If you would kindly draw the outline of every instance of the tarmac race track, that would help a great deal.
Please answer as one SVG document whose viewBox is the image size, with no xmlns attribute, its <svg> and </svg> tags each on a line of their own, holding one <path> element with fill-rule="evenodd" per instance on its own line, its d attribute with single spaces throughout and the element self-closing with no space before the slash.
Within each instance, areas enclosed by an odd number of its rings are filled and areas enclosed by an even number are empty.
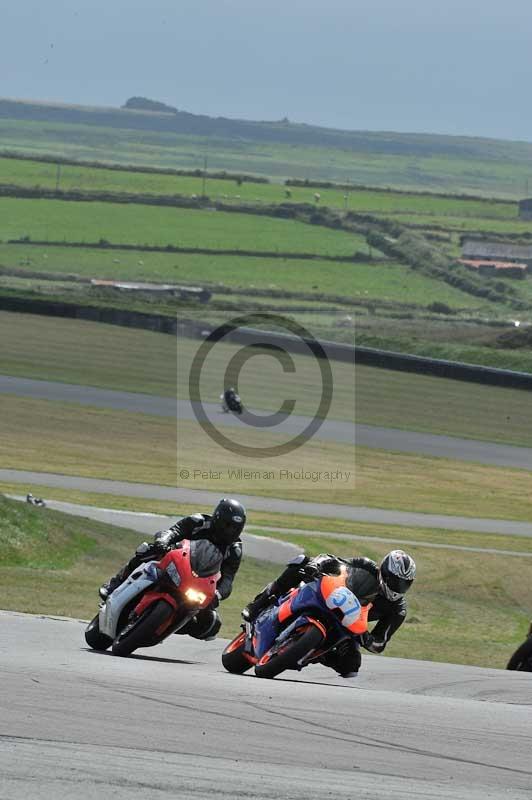
<svg viewBox="0 0 532 800">
<path fill-rule="evenodd" d="M 323 667 L 315 667 L 272 681 L 225 673 L 220 663 L 221 641 L 202 643 L 176 636 L 162 645 L 125 660 L 85 649 L 82 622 L 0 612 L 0 797 L 4 800 L 95 800 L 101 797 L 200 800 L 207 798 L 305 800 L 330 797 L 363 800 L 529 800 L 532 796 L 531 675 L 365 655 L 359 678 L 345 682 Z"/>
<path fill-rule="evenodd" d="M 379 449 L 455 459 L 489 465 L 532 470 L 532 448 L 486 442 L 456 437 L 359 424 L 338 420 L 326 419 L 315 435 L 317 439 L 321 439 Z M 14 394 L 20 396 L 135 412 L 167 417 L 178 417 L 182 420 L 196 419 L 190 401 L 138 393 L 116 391 L 83 386 L 0 375 L 0 394 Z M 222 414 L 219 405 L 206 403 L 204 408 L 210 419 L 217 425 L 239 428 L 244 424 L 242 420 L 230 414 Z M 296 436 L 310 423 L 310 418 L 294 414 L 276 426 L 275 433 L 288 433 Z"/>
</svg>

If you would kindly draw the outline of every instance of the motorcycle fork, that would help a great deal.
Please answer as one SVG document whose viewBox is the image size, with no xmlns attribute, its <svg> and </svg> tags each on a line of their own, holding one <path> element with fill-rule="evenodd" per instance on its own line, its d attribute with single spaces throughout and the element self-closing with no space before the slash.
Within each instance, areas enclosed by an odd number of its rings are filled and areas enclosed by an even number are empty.
<svg viewBox="0 0 532 800">
<path fill-rule="evenodd" d="M 249 655 L 253 655 L 253 624 L 247 620 L 243 626 L 245 633 L 245 642 L 243 651 Z"/>
</svg>

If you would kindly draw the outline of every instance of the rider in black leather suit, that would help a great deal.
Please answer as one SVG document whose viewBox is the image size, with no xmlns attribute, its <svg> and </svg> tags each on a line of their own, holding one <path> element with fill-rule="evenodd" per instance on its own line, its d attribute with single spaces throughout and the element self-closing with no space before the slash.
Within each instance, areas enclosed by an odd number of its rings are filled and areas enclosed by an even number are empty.
<svg viewBox="0 0 532 800">
<path fill-rule="evenodd" d="M 141 563 L 161 556 L 184 539 L 207 539 L 217 546 L 222 554 L 221 576 L 217 585 L 215 598 L 209 607 L 200 611 L 179 633 L 187 634 L 199 639 L 213 639 L 221 628 L 221 620 L 216 610 L 219 603 L 230 595 L 234 579 L 239 568 L 242 556 L 242 543 L 240 538 L 246 519 L 245 508 L 236 500 L 223 498 L 216 507 L 212 515 L 198 513 L 181 519 L 168 529 L 155 534 L 153 543 L 142 542 L 128 563 L 99 590 L 101 599 L 105 600 Z"/>
<path fill-rule="evenodd" d="M 346 584 L 363 606 L 372 603 L 368 618 L 369 622 L 377 622 L 371 632 L 341 642 L 337 647 L 325 654 L 321 662 L 334 669 L 344 677 L 352 677 L 357 674 L 361 663 L 359 643 L 372 653 L 382 653 L 391 637 L 404 622 L 407 611 L 404 595 L 415 578 L 415 564 L 412 558 L 398 549 L 386 555 L 380 565 L 367 558 L 344 559 L 328 554 L 323 554 L 313 558 L 301 555 L 292 560 L 278 578 L 266 586 L 242 612 L 244 619 L 254 620 L 263 609 L 303 581 L 308 582 L 323 574 L 338 574 L 342 564 L 347 567 Z"/>
</svg>

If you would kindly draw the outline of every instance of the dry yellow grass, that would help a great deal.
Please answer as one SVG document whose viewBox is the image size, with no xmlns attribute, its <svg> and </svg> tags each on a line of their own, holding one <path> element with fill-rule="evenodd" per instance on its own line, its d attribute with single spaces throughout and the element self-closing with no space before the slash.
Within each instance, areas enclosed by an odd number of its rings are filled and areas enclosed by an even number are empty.
<svg viewBox="0 0 532 800">
<path fill-rule="evenodd" d="M 205 437 L 192 422 L 180 424 L 178 447 L 175 426 L 171 420 L 124 412 L 118 412 L 8 396 L 0 399 L 0 461 L 3 467 L 171 485 L 176 484 L 176 469 L 210 469 L 224 473 L 222 478 L 179 479 L 179 485 L 216 491 L 373 506 L 392 509 L 522 520 L 532 519 L 532 474 L 525 471 L 483 466 L 455 461 L 358 448 L 356 452 L 356 481 L 354 490 L 325 482 L 299 481 L 287 482 L 276 475 L 269 481 L 226 478 L 228 464 L 234 466 L 240 463 Z M 352 468 L 353 450 L 347 445 L 312 442 L 303 449 L 277 460 L 272 469 L 282 468 L 322 470 Z M 270 465 L 266 461 L 257 466 L 267 470 Z M 253 433 L 248 440 L 251 444 L 259 434 Z"/>
</svg>

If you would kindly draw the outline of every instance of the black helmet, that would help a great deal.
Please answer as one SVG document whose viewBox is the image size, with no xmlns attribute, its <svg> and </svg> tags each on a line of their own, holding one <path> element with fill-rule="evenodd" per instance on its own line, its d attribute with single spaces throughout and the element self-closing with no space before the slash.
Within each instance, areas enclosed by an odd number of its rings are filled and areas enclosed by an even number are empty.
<svg viewBox="0 0 532 800">
<path fill-rule="evenodd" d="M 396 601 L 401 599 L 410 587 L 414 580 L 416 575 L 416 566 L 414 560 L 402 550 L 394 550 L 387 554 L 383 559 L 380 566 L 379 575 L 379 581 L 381 589 L 386 598 L 391 601 Z"/>
<path fill-rule="evenodd" d="M 241 503 L 234 499 L 228 498 L 222 498 L 214 510 L 212 517 L 212 526 L 213 532 L 212 541 L 216 544 L 227 546 L 238 540 L 246 522 L 246 513 L 245 509 Z"/>
</svg>

